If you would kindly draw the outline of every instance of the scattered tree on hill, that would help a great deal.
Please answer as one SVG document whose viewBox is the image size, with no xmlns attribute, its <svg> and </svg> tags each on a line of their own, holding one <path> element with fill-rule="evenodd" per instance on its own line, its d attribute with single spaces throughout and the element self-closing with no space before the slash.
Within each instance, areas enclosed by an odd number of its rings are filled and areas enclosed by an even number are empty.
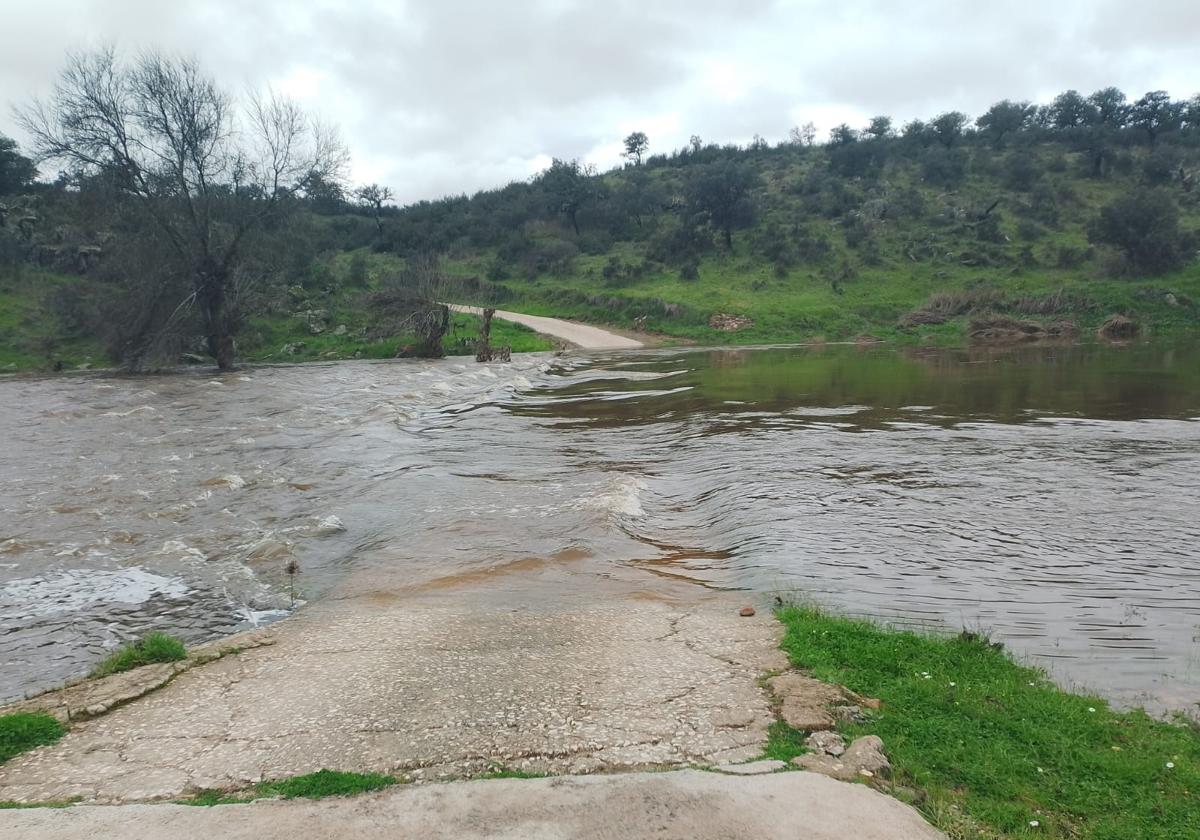
<svg viewBox="0 0 1200 840">
<path fill-rule="evenodd" d="M 863 133 L 873 139 L 879 140 L 886 139 L 894 135 L 892 118 L 885 115 L 879 115 L 872 118 Z"/>
<path fill-rule="evenodd" d="M 817 133 L 817 129 L 814 123 L 810 121 L 801 126 L 793 126 L 789 131 L 789 141 L 794 145 L 809 147 L 814 144 Z"/>
<path fill-rule="evenodd" d="M 1097 91 L 1088 97 L 1087 103 L 1095 110 L 1097 124 L 1113 129 L 1119 129 L 1124 127 L 1128 122 L 1130 110 L 1125 93 L 1114 87 L 1108 87 Z"/>
<path fill-rule="evenodd" d="M 1167 92 L 1159 90 L 1147 93 L 1133 104 L 1130 113 L 1131 124 L 1145 131 L 1151 146 L 1155 145 L 1159 137 L 1163 132 L 1179 128 L 1185 111 L 1183 103 L 1173 102 Z"/>
<path fill-rule="evenodd" d="M 291 198 L 302 192 L 314 176 L 336 181 L 348 158 L 335 133 L 308 118 L 294 103 L 271 94 L 252 97 L 242 110 L 193 61 L 146 53 L 130 64 L 119 61 L 113 49 L 71 56 L 48 102 L 37 101 L 18 112 L 41 160 L 57 160 L 84 172 L 105 176 L 128 206 L 143 215 L 145 226 L 158 230 L 173 258 L 171 267 L 147 266 L 159 275 L 177 272 L 188 279 L 188 294 L 174 306 L 167 323 L 147 323 L 145 339 L 130 349 L 130 363 L 139 364 L 171 321 L 194 307 L 199 307 L 208 351 L 221 369 L 231 369 L 235 359 L 235 335 L 239 321 L 231 300 L 237 296 L 238 273 L 250 237 L 287 209 Z"/>
<path fill-rule="evenodd" d="M 752 192 L 758 183 L 758 177 L 746 163 L 725 160 L 706 165 L 692 177 L 687 186 L 687 202 L 693 216 L 706 219 L 721 233 L 727 250 L 732 251 L 732 234 L 734 230 L 751 224 L 754 218 Z"/>
<path fill-rule="evenodd" d="M 32 184 L 38 172 L 32 160 L 21 154 L 15 141 L 5 136 L 0 133 L 0 195 L 12 194 L 24 191 Z"/>
<path fill-rule="evenodd" d="M 937 116 L 930 124 L 933 134 L 944 147 L 950 148 L 962 137 L 969 120 L 966 114 L 956 111 L 950 111 Z"/>
<path fill-rule="evenodd" d="M 1026 126 L 1035 108 L 1028 102 L 1014 102 L 1010 100 L 1003 100 L 992 106 L 976 120 L 976 126 L 985 134 L 990 137 L 997 148 L 1001 147 L 1006 136 L 1019 132 Z"/>
<path fill-rule="evenodd" d="M 1180 228 L 1178 206 L 1165 190 L 1143 188 L 1126 193 L 1102 209 L 1099 215 L 1088 227 L 1089 242 L 1114 246 L 1123 254 L 1130 269 L 1141 273 L 1160 274 L 1177 268 L 1184 262 L 1187 240 Z"/>
<path fill-rule="evenodd" d="M 393 200 L 394 196 L 390 188 L 374 183 L 362 186 L 355 190 L 355 196 L 361 205 L 371 211 L 380 237 L 383 233 L 382 211 L 385 204 Z"/>
<path fill-rule="evenodd" d="M 845 123 L 843 123 L 834 127 L 830 132 L 830 145 L 835 146 L 843 146 L 857 141 L 858 137 L 858 132 Z"/>
<path fill-rule="evenodd" d="M 1200 128 L 1200 94 L 1197 94 L 1185 103 L 1182 110 L 1182 127 L 1194 131 Z"/>
<path fill-rule="evenodd" d="M 1096 109 L 1077 91 L 1072 89 L 1064 92 L 1055 98 L 1049 107 L 1049 116 L 1052 126 L 1059 130 L 1067 130 L 1081 127 L 1090 124 L 1096 120 L 1097 116 Z"/>
<path fill-rule="evenodd" d="M 624 150 L 622 156 L 632 161 L 636 165 L 641 165 L 643 156 L 648 149 L 649 143 L 647 135 L 643 132 L 639 131 L 635 131 L 627 136 L 624 140 Z"/>
<path fill-rule="evenodd" d="M 306 182 L 303 193 L 306 200 L 313 210 L 324 215 L 333 215 L 345 211 L 347 197 L 344 184 L 339 179 L 327 179 L 315 171 Z"/>
<path fill-rule="evenodd" d="M 570 222 L 576 235 L 580 232 L 578 221 L 578 212 L 599 197 L 599 190 L 595 167 L 583 164 L 578 160 L 565 161 L 555 158 L 549 168 L 540 175 L 538 181 L 546 192 L 555 210 L 564 214 Z"/>
</svg>

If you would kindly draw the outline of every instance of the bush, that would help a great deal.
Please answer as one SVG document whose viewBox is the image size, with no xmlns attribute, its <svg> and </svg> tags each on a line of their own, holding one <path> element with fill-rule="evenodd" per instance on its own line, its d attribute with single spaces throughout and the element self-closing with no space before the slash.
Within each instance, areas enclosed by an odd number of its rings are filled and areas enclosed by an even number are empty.
<svg viewBox="0 0 1200 840">
<path fill-rule="evenodd" d="M 1004 179 L 1007 186 L 1011 189 L 1027 193 L 1035 184 L 1040 174 L 1039 170 L 1034 160 L 1027 151 L 1015 151 L 1009 154 L 1004 171 Z"/>
<path fill-rule="evenodd" d="M 347 280 L 349 285 L 360 287 L 365 286 L 368 278 L 367 271 L 367 257 L 363 252 L 359 251 L 354 254 L 349 264 Z"/>
<path fill-rule="evenodd" d="M 1114 246 L 1123 256 L 1129 269 L 1152 274 L 1164 273 L 1180 267 L 1184 261 L 1190 238 L 1180 229 L 1178 208 L 1170 195 L 1161 189 L 1139 189 L 1123 195 L 1102 209 L 1099 215 L 1088 227 L 1088 237 L 1090 242 Z"/>
<path fill-rule="evenodd" d="M 91 676 L 102 677 L 130 670 L 137 667 L 155 663 L 167 663 L 186 659 L 187 653 L 184 644 L 179 640 L 167 634 L 159 632 L 150 632 L 138 641 L 124 646 L 115 651 L 93 669 Z"/>
<path fill-rule="evenodd" d="M 957 187 L 965 181 L 967 156 L 963 149 L 932 148 L 925 153 L 922 161 L 921 172 L 923 180 L 933 185 L 947 189 Z"/>
<path fill-rule="evenodd" d="M 56 718 L 44 713 L 17 713 L 0 716 L 0 764 L 17 755 L 38 746 L 56 743 L 67 731 Z"/>
<path fill-rule="evenodd" d="M 1084 264 L 1091 255 L 1087 249 L 1080 246 L 1066 245 L 1064 244 L 1057 247 L 1055 253 L 1055 263 L 1058 268 L 1063 269 L 1074 269 Z"/>
<path fill-rule="evenodd" d="M 680 269 L 680 279 L 687 281 L 694 281 L 699 279 L 699 260 L 693 256 L 692 258 L 684 262 Z"/>
</svg>

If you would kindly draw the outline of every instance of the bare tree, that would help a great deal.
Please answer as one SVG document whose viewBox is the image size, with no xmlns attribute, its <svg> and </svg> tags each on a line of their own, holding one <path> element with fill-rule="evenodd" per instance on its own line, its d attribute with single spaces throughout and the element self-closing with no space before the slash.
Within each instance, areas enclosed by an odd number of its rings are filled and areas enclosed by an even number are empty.
<svg viewBox="0 0 1200 840">
<path fill-rule="evenodd" d="M 393 200 L 394 196 L 390 188 L 373 183 L 357 188 L 354 193 L 360 204 L 371 210 L 380 236 L 383 232 L 382 219 L 382 211 L 383 205 Z"/>
<path fill-rule="evenodd" d="M 121 62 L 112 48 L 70 56 L 49 101 L 36 101 L 16 113 L 31 137 L 39 161 L 56 161 L 88 173 L 106 174 L 129 203 L 143 212 L 147 223 L 156 226 L 190 282 L 187 294 L 173 309 L 169 321 L 198 306 L 209 353 L 223 371 L 234 365 L 237 316 L 230 299 L 235 297 L 238 269 L 248 238 L 268 225 L 311 180 L 338 181 L 349 159 L 335 131 L 307 117 L 295 103 L 271 93 L 252 95 L 240 106 L 191 60 L 148 52 L 131 62 Z"/>
</svg>

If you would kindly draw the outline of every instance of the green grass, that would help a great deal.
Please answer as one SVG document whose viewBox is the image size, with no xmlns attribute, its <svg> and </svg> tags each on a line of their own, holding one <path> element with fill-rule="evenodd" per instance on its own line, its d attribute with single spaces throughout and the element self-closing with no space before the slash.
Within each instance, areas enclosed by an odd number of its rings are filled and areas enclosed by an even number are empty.
<svg viewBox="0 0 1200 840">
<path fill-rule="evenodd" d="M 81 284 L 81 279 L 28 266 L 0 269 L 0 373 L 23 370 L 50 369 L 57 361 L 67 368 L 77 368 L 84 365 L 104 366 L 106 362 L 99 341 L 90 336 L 65 335 L 43 303 L 56 294 Z"/>
<path fill-rule="evenodd" d="M 513 768 L 503 767 L 497 769 L 491 770 L 476 777 L 478 779 L 529 779 L 546 778 L 549 774 L 524 770 Z"/>
<path fill-rule="evenodd" d="M 397 784 L 398 780 L 393 776 L 384 774 L 347 772 L 324 769 L 313 773 L 275 781 L 262 782 L 247 790 L 237 792 L 215 791 L 204 791 L 186 800 L 182 800 L 183 804 L 206 806 L 243 803 L 264 798 L 279 798 L 288 799 L 301 798 L 314 799 L 358 794 L 381 789 Z"/>
<path fill-rule="evenodd" d="M 768 730 L 768 738 L 764 750 L 762 758 L 789 762 L 794 758 L 807 752 L 805 745 L 806 735 L 791 727 L 781 720 L 776 720 Z"/>
<path fill-rule="evenodd" d="M 42 745 L 54 744 L 66 733 L 65 727 L 53 716 L 43 713 L 16 713 L 0 716 L 0 764 L 21 753 Z"/>
<path fill-rule="evenodd" d="M 8 800 L 0 800 L 0 810 L 9 810 L 39 808 L 46 808 L 57 809 L 66 808 L 83 800 L 81 796 L 69 799 L 32 803 L 17 802 Z"/>
<path fill-rule="evenodd" d="M 147 664 L 172 662 L 186 659 L 187 653 L 184 644 L 179 640 L 167 634 L 159 632 L 152 632 L 147 634 L 138 641 L 119 648 L 97 665 L 91 672 L 92 677 L 103 677 L 133 669 Z"/>
<path fill-rule="evenodd" d="M 1048 680 L 1043 672 L 1017 663 L 1004 651 L 971 634 L 949 637 L 900 632 L 802 607 L 788 607 L 777 613 L 786 630 L 782 646 L 795 666 L 811 671 L 815 676 L 883 700 L 883 707 L 869 723 L 843 725 L 848 738 L 869 733 L 880 735 L 894 767 L 895 784 L 925 792 L 919 808 L 951 838 L 975 839 L 1038 837 L 1098 840 L 1175 840 L 1200 836 L 1200 732 L 1193 723 L 1156 721 L 1142 711 L 1115 712 L 1100 698 L 1064 692 Z"/>
</svg>

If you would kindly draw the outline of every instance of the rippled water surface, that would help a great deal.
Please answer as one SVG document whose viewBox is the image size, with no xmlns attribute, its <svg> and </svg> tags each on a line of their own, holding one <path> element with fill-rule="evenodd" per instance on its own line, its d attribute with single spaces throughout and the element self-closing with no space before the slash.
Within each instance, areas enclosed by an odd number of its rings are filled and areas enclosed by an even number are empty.
<svg viewBox="0 0 1200 840">
<path fill-rule="evenodd" d="M 0 380 L 0 698 L 18 697 L 84 672 L 110 647 L 153 626 L 197 640 L 279 618 L 293 607 L 286 563 L 298 560 L 297 598 L 320 599 L 354 583 L 399 591 L 449 576 L 560 563 L 576 570 L 574 585 L 616 573 L 652 589 L 662 581 L 763 592 L 782 590 L 843 610 L 905 623 L 988 629 L 1062 679 L 1158 709 L 1196 707 L 1200 693 L 1200 353 L 1193 349 L 1073 347 L 983 352 L 916 352 L 832 347 L 524 357 L 510 365 L 400 362 L 261 368 L 220 376 L 189 374 L 144 378 L 94 376 Z"/>
</svg>

